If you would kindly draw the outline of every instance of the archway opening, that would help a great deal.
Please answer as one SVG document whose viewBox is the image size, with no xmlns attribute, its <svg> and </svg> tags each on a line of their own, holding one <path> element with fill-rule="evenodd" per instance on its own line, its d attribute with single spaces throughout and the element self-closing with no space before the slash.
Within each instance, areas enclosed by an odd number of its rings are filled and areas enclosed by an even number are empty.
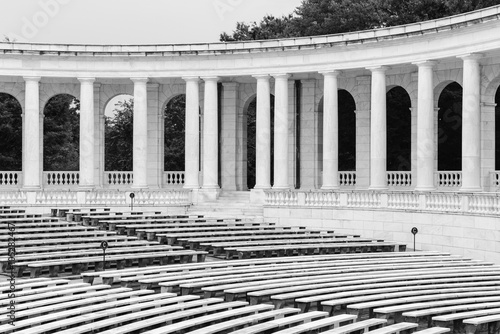
<svg viewBox="0 0 500 334">
<path fill-rule="evenodd" d="M 22 171 L 22 107 L 18 100 L 12 95 L 5 93 L 0 93 L 0 171 Z"/>
<path fill-rule="evenodd" d="M 386 97 L 387 105 L 387 152 L 387 171 L 411 171 L 411 100 L 409 95 L 404 88 L 398 86 L 389 90 Z"/>
<path fill-rule="evenodd" d="M 496 92 L 495 97 L 495 101 L 496 105 L 495 110 L 495 169 L 496 171 L 500 171 L 500 87 L 499 87 Z"/>
<path fill-rule="evenodd" d="M 254 97 L 248 105 L 246 112 L 247 118 L 247 185 L 248 189 L 253 189 L 256 184 L 256 119 L 257 97 Z M 270 94 L 270 104 L 271 138 L 271 159 L 270 174 L 271 186 L 274 181 L 274 104 L 274 95 Z"/>
<path fill-rule="evenodd" d="M 338 92 L 338 107 L 339 113 L 338 117 L 339 137 L 339 142 L 338 146 L 339 154 L 339 171 L 356 171 L 356 116 L 355 112 L 356 108 L 355 101 L 351 94 L 347 90 L 341 89 Z"/>
<path fill-rule="evenodd" d="M 438 112 L 438 171 L 462 171 L 462 88 L 459 83 L 454 82 L 447 85 L 441 93 L 438 102 L 439 111 Z"/>
<path fill-rule="evenodd" d="M 164 110 L 164 171 L 185 171 L 185 119 L 186 97 L 185 93 L 174 97 L 168 102 Z"/>
<path fill-rule="evenodd" d="M 133 167 L 133 96 L 126 94 L 120 94 L 111 99 L 107 104 L 105 110 L 105 171 L 132 171 Z"/>
<path fill-rule="evenodd" d="M 44 171 L 79 171 L 79 153 L 80 119 L 79 110 L 80 112 L 80 101 L 73 96 L 68 94 L 58 94 L 51 98 L 47 103 L 44 108 L 43 145 L 43 161 Z"/>
</svg>

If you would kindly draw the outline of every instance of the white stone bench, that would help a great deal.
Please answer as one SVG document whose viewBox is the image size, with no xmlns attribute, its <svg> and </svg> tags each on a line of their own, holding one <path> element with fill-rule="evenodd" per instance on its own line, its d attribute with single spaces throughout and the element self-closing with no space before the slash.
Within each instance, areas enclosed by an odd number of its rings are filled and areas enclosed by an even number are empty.
<svg viewBox="0 0 500 334">
<path fill-rule="evenodd" d="M 393 314 L 395 319 L 400 319 L 403 312 L 427 308 L 443 307 L 471 303 L 480 303 L 495 302 L 499 300 L 499 295 L 498 291 L 484 291 L 457 293 L 440 294 L 431 296 L 421 296 L 417 297 L 401 298 L 398 300 L 388 300 L 385 302 L 374 302 L 373 305 L 369 305 L 369 307 L 373 306 L 377 307 L 373 311 L 379 317 L 387 317 Z M 348 305 L 348 311 L 352 306 L 355 308 L 354 312 L 358 313 L 360 305 L 352 305 Z"/>
<path fill-rule="evenodd" d="M 18 218 L 4 219 L 0 219 L 0 224 L 2 225 L 10 223 L 16 225 L 25 223 L 44 222 L 59 222 L 60 220 L 56 218 L 48 217 L 35 217 L 31 218 Z"/>
<path fill-rule="evenodd" d="M 413 332 L 418 326 L 418 324 L 405 322 L 400 322 L 402 323 L 398 323 L 377 329 L 367 332 L 364 333 L 366 334 L 392 334 L 409 333 Z"/>
<path fill-rule="evenodd" d="M 412 333 L 415 334 L 439 334 L 451 332 L 449 328 L 437 327 L 432 327 L 430 328 L 429 328 L 415 332 Z"/>
<path fill-rule="evenodd" d="M 191 262 L 195 256 L 197 262 L 203 262 L 207 252 L 187 250 L 179 250 L 163 251 L 152 253 L 126 253 L 126 248 L 123 254 L 115 254 L 106 256 L 106 264 L 116 263 L 117 268 L 125 266 L 131 266 L 133 261 L 138 261 L 139 266 L 144 266 L 148 265 L 150 261 L 158 260 L 162 264 L 166 264 L 171 263 L 177 259 L 182 263 Z M 26 268 L 30 269 L 32 279 L 41 274 L 41 270 L 48 269 L 51 277 L 58 276 L 59 271 L 64 271 L 66 266 L 71 266 L 73 275 L 79 274 L 82 269 L 82 264 L 88 265 L 93 263 L 96 271 L 102 270 L 104 264 L 102 256 L 91 256 L 87 257 L 81 257 L 53 260 L 25 262 L 16 262 L 13 267 L 17 269 L 17 275 L 21 276 Z"/>
<path fill-rule="evenodd" d="M 230 333 L 233 334 L 259 334 L 268 332 L 272 330 L 275 331 L 288 326 L 304 324 L 314 320 L 326 318 L 329 315 L 325 312 L 313 311 L 311 312 L 303 313 L 289 316 L 278 319 L 273 320 L 264 322 L 256 325 L 252 325 L 242 329 Z"/>
<path fill-rule="evenodd" d="M 500 321 L 500 314 L 496 314 L 494 315 L 490 315 L 481 317 L 477 317 L 464 320 L 463 322 L 465 325 L 465 330 L 466 334 L 474 334 L 482 326 L 488 326 L 488 333 L 494 333 L 498 332 Z"/>
<path fill-rule="evenodd" d="M 85 293 L 82 298 L 72 300 L 66 296 L 64 302 L 56 302 L 58 298 L 54 298 L 51 305 L 20 310 L 16 306 L 16 324 L 15 329 L 19 330 L 23 328 L 36 326 L 47 322 L 60 320 L 63 316 L 70 316 L 79 315 L 85 313 L 85 309 L 90 309 L 95 312 L 100 311 L 94 306 L 97 305 L 103 309 L 119 306 L 115 302 L 120 299 L 123 303 L 127 303 L 149 300 L 155 300 L 159 298 L 152 291 L 142 290 L 133 291 L 132 289 L 119 288 L 117 289 L 110 289 L 102 290 L 97 293 Z M 12 330 L 12 325 L 7 326 L 0 326 L 0 332 L 7 333 Z M 7 321 L 1 323 L 6 325 Z M 146 299 L 141 296 L 146 296 Z"/>
<path fill-rule="evenodd" d="M 354 315 L 341 314 L 343 315 L 339 315 L 313 321 L 303 324 L 285 329 L 276 332 L 273 334 L 293 334 L 308 333 L 311 331 L 318 331 L 322 332 L 331 328 L 337 328 L 343 324 L 347 324 L 351 323 L 356 320 L 357 317 Z"/>
<path fill-rule="evenodd" d="M 184 303 L 182 308 L 178 310 L 173 310 L 163 315 L 152 317 L 142 320 L 137 320 L 100 333 L 101 334 L 122 334 L 137 331 L 142 331 L 151 329 L 159 325 L 168 325 L 175 321 L 181 321 L 205 315 L 210 313 L 226 311 L 247 306 L 247 303 L 242 301 L 225 303 L 223 300 L 215 298 L 208 299 L 204 299 L 194 302 Z"/>
<path fill-rule="evenodd" d="M 252 292 L 276 289 L 281 289 L 284 287 L 300 286 L 345 281 L 353 281 L 368 280 L 378 278 L 382 279 L 387 278 L 389 281 L 398 279 L 398 277 L 404 277 L 401 279 L 411 278 L 410 274 L 416 275 L 431 274 L 439 274 L 440 271 L 431 267 L 431 265 L 427 268 L 422 268 L 410 270 L 409 266 L 406 268 L 400 268 L 388 265 L 386 266 L 357 267 L 332 270 L 325 272 L 318 271 L 314 273 L 313 277 L 301 277 L 297 274 L 295 277 L 277 281 L 273 280 L 268 282 L 251 285 L 247 283 L 203 288 L 207 296 L 209 294 L 224 291 L 226 298 L 233 298 L 229 295 L 239 296 L 240 294 L 247 295 Z M 300 302 L 308 303 L 320 301 L 324 299 L 320 297 L 319 300 L 314 300 L 304 301 L 296 299 L 295 301 L 301 308 Z M 466 270 L 461 268 L 451 268 L 456 271 L 455 276 Z M 265 294 L 271 293 L 274 291 L 265 291 Z"/>
<path fill-rule="evenodd" d="M 456 305 L 448 307 L 439 308 L 437 309 L 450 314 L 446 314 L 432 317 L 432 322 L 436 325 L 442 327 L 450 327 L 454 328 L 459 326 L 458 322 L 469 318 L 485 316 L 495 314 L 500 314 L 500 301 L 496 302 L 482 303 L 467 304 L 461 305 Z M 402 313 L 405 317 L 407 313 L 413 316 L 412 312 Z"/>
<path fill-rule="evenodd" d="M 221 332 L 229 330 L 234 330 L 241 327 L 253 324 L 257 322 L 268 321 L 277 319 L 282 318 L 291 314 L 297 314 L 301 310 L 293 308 L 283 308 L 285 309 L 267 311 L 243 317 L 238 318 L 231 320 L 218 323 L 208 326 L 204 326 L 199 329 L 187 332 L 184 334 L 212 334 Z"/>
<path fill-rule="evenodd" d="M 31 279 L 33 280 L 20 281 L 16 281 L 15 285 L 11 286 L 10 281 L 4 282 L 10 284 L 4 284 L 0 285 L 0 295 L 5 294 L 9 294 L 13 291 L 18 296 L 18 291 L 27 290 L 34 290 L 45 287 L 50 287 L 58 285 L 65 285 L 70 283 L 70 280 L 60 279 L 53 280 L 47 279 L 41 280 Z"/>
<path fill-rule="evenodd" d="M 190 319 L 178 322 L 168 325 L 149 331 L 143 332 L 143 334 L 175 333 L 179 333 L 193 327 L 202 326 L 209 323 L 220 322 L 232 318 L 245 316 L 251 314 L 255 314 L 259 312 L 267 311 L 273 309 L 272 305 L 260 304 L 262 305 L 246 306 L 226 311 L 214 313 L 199 317 L 194 317 Z"/>
<path fill-rule="evenodd" d="M 136 237 L 132 237 L 119 235 L 103 235 L 99 236 L 61 237 L 62 236 L 51 238 L 34 239 L 24 240 L 16 240 L 15 244 L 16 248 L 28 246 L 28 247 L 39 246 L 61 245 L 66 244 L 83 244 L 94 243 L 103 241 L 112 242 L 120 242 L 135 241 L 139 240 Z M 7 242 L 0 242 L 0 247 L 7 247 Z"/>
<path fill-rule="evenodd" d="M 195 263 L 186 264 L 182 266 L 176 265 L 129 269 L 115 270 L 111 270 L 104 272 L 90 272 L 82 274 L 84 281 L 92 283 L 96 277 L 100 277 L 109 284 L 116 282 L 120 282 L 122 278 L 140 275 L 142 276 L 178 272 L 183 272 L 189 270 L 205 270 L 210 268 L 243 267 L 276 264 L 285 264 L 289 263 L 298 264 L 303 263 L 326 262 L 336 260 L 382 259 L 393 258 L 416 258 L 442 256 L 447 256 L 447 253 L 431 252 L 409 252 L 407 253 L 399 252 L 397 253 L 371 253 L 361 254 L 323 255 L 295 257 L 269 258 L 252 259 Z"/>
<path fill-rule="evenodd" d="M 359 285 L 339 288 L 334 292 L 322 295 L 312 297 L 300 298 L 296 299 L 295 301 L 303 311 L 308 311 L 312 303 L 327 305 L 332 308 L 343 306 L 349 303 L 367 302 L 371 300 L 377 300 L 427 294 L 443 293 L 447 292 L 478 291 L 485 291 L 491 289 L 500 288 L 500 286 L 497 281 L 492 282 L 476 283 L 467 284 L 465 283 L 447 283 L 425 284 L 416 285 L 406 284 L 402 284 L 392 287 L 380 287 L 381 285 L 363 287 Z M 431 279 L 428 283 L 432 283 Z"/>
<path fill-rule="evenodd" d="M 109 301 L 107 302 L 50 314 L 30 319 L 26 321 L 31 327 L 15 333 L 29 334 L 42 333 L 57 330 L 57 333 L 81 333 L 88 332 L 90 328 L 96 327 L 100 321 L 118 321 L 120 316 L 131 319 L 145 309 L 154 314 L 155 312 L 161 314 L 163 311 L 163 306 L 172 306 L 176 307 L 189 301 L 198 299 L 197 296 L 188 296 L 176 297 L 171 294 L 148 294 L 150 295 Z M 64 331 L 63 329 L 68 327 L 72 327 Z M 91 324 L 85 325 L 88 321 Z"/>
<path fill-rule="evenodd" d="M 369 318 L 369 319 L 364 320 L 356 322 L 329 330 L 321 333 L 326 334 L 348 334 L 353 332 L 360 333 L 365 333 L 383 326 L 387 323 L 386 319 Z"/>
</svg>

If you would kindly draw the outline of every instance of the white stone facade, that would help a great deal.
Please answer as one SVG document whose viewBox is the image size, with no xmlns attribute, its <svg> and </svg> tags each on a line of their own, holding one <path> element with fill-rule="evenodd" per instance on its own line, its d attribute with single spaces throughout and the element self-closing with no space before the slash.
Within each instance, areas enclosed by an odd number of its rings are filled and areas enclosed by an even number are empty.
<svg viewBox="0 0 500 334">
<path fill-rule="evenodd" d="M 277 40 L 183 45 L 122 46 L 118 45 L 60 45 L 0 43 L 0 92 L 13 95 L 23 107 L 23 173 L 0 171 L 1 175 L 20 176 L 17 182 L 0 184 L 0 199 L 6 203 L 51 204 L 56 195 L 40 194 L 51 190 L 72 190 L 76 195 L 61 195 L 66 204 L 112 203 L 115 195 L 99 199 L 88 190 L 105 191 L 110 188 L 104 168 L 104 110 L 110 99 L 119 94 L 130 94 L 135 98 L 133 183 L 122 188 L 140 192 L 149 205 L 177 204 L 191 201 L 216 199 L 220 191 L 247 191 L 247 107 L 257 96 L 257 176 L 252 198 L 263 203 L 267 192 L 312 191 L 335 192 L 350 190 L 370 194 L 398 190 L 429 192 L 446 189 L 453 196 L 460 193 L 495 192 L 500 188 L 500 172 L 495 171 L 495 95 L 500 85 L 500 5 L 482 10 L 443 19 L 383 29 L 335 35 Z M 50 187 L 44 182 L 43 159 L 43 109 L 48 100 L 59 93 L 71 94 L 82 102 L 79 185 L 72 187 Z M 447 174 L 442 177 L 461 177 L 458 183 L 437 181 L 438 99 L 444 88 L 454 81 L 463 87 L 463 130 L 462 171 Z M 411 183 L 402 186 L 387 181 L 386 160 L 386 92 L 399 85 L 409 94 L 411 102 L 411 172 L 394 177 L 411 177 Z M 163 168 L 164 109 L 169 100 L 180 94 L 186 94 L 186 163 L 184 191 L 168 193 Z M 353 97 L 356 108 L 356 170 L 348 173 L 338 169 L 338 114 L 337 89 L 346 90 Z M 270 180 L 270 94 L 274 95 L 274 184 Z M 268 212 L 271 217 L 281 216 L 279 207 Z M 298 211 L 293 213 L 299 220 L 306 212 Z M 355 184 L 344 181 L 355 177 Z M 288 207 L 285 200 L 279 206 Z"/>
</svg>

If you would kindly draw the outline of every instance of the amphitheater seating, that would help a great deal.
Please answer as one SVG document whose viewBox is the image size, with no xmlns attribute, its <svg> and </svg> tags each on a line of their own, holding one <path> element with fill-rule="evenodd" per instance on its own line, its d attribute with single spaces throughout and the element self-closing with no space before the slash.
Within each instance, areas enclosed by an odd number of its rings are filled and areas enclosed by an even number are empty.
<svg viewBox="0 0 500 334">
<path fill-rule="evenodd" d="M 432 327 L 420 331 L 414 332 L 412 333 L 415 334 L 438 334 L 451 332 L 449 328 L 437 327 Z"/>
<path fill-rule="evenodd" d="M 363 333 L 368 332 L 373 329 L 375 329 L 385 325 L 387 321 L 386 319 L 369 318 L 365 320 L 360 321 L 347 325 L 323 332 L 323 333 L 328 334 L 347 334 L 355 332 L 355 333 L 359 332 Z M 304 313 L 306 314 L 310 312 Z"/>
<path fill-rule="evenodd" d="M 462 322 L 465 324 L 465 332 L 468 334 L 474 334 L 480 327 L 485 326 L 487 327 L 488 333 L 493 333 L 498 332 L 499 327 L 500 323 L 500 314 L 491 315 L 466 319 Z"/>
<path fill-rule="evenodd" d="M 441 312 L 446 314 L 432 317 L 432 322 L 436 325 L 440 327 L 445 327 L 458 328 L 461 326 L 461 322 L 466 319 L 500 314 L 500 301 L 496 302 L 468 304 L 456 305 L 441 309 Z M 402 316 L 406 316 L 405 312 Z"/>
</svg>

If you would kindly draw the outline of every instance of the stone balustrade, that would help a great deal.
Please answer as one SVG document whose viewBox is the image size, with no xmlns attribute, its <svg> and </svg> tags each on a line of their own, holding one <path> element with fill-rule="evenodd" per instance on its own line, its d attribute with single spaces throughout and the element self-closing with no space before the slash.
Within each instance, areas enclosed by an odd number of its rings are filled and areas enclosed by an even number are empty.
<svg viewBox="0 0 500 334">
<path fill-rule="evenodd" d="M 436 178 L 435 183 L 439 188 L 457 188 L 461 186 L 462 184 L 462 172 L 458 171 L 440 171 L 435 173 Z"/>
<path fill-rule="evenodd" d="M 80 174 L 76 171 L 52 171 L 48 172 L 43 172 L 44 186 L 53 187 L 77 187 L 79 184 Z"/>
<path fill-rule="evenodd" d="M 339 172 L 338 173 L 339 181 L 339 185 L 342 187 L 352 187 L 356 186 L 356 172 L 354 171 L 341 171 Z"/>
<path fill-rule="evenodd" d="M 163 185 L 166 187 L 182 187 L 185 183 L 185 172 L 183 171 L 165 171 L 163 174 Z"/>
<path fill-rule="evenodd" d="M 396 188 L 402 187 L 407 188 L 412 186 L 412 172 L 398 171 L 388 171 L 387 174 L 387 185 L 390 187 L 398 187 Z"/>
<path fill-rule="evenodd" d="M 266 191 L 265 207 L 294 207 L 311 208 L 315 207 L 324 208 L 351 208 L 393 210 L 411 210 L 425 212 L 438 212 L 495 215 L 500 214 L 500 193 L 475 193 L 443 192 L 420 192 L 404 191 L 384 192 L 367 190 L 363 191 L 272 191 Z"/>
<path fill-rule="evenodd" d="M 133 183 L 133 176 L 134 176 L 132 171 L 108 171 L 104 173 L 104 185 L 108 187 L 130 187 Z"/>
<path fill-rule="evenodd" d="M 0 174 L 0 187 L 5 188 L 3 187 L 8 187 L 10 188 L 15 187 L 19 187 L 22 183 L 22 172 L 18 171 L 1 171 Z"/>
</svg>

